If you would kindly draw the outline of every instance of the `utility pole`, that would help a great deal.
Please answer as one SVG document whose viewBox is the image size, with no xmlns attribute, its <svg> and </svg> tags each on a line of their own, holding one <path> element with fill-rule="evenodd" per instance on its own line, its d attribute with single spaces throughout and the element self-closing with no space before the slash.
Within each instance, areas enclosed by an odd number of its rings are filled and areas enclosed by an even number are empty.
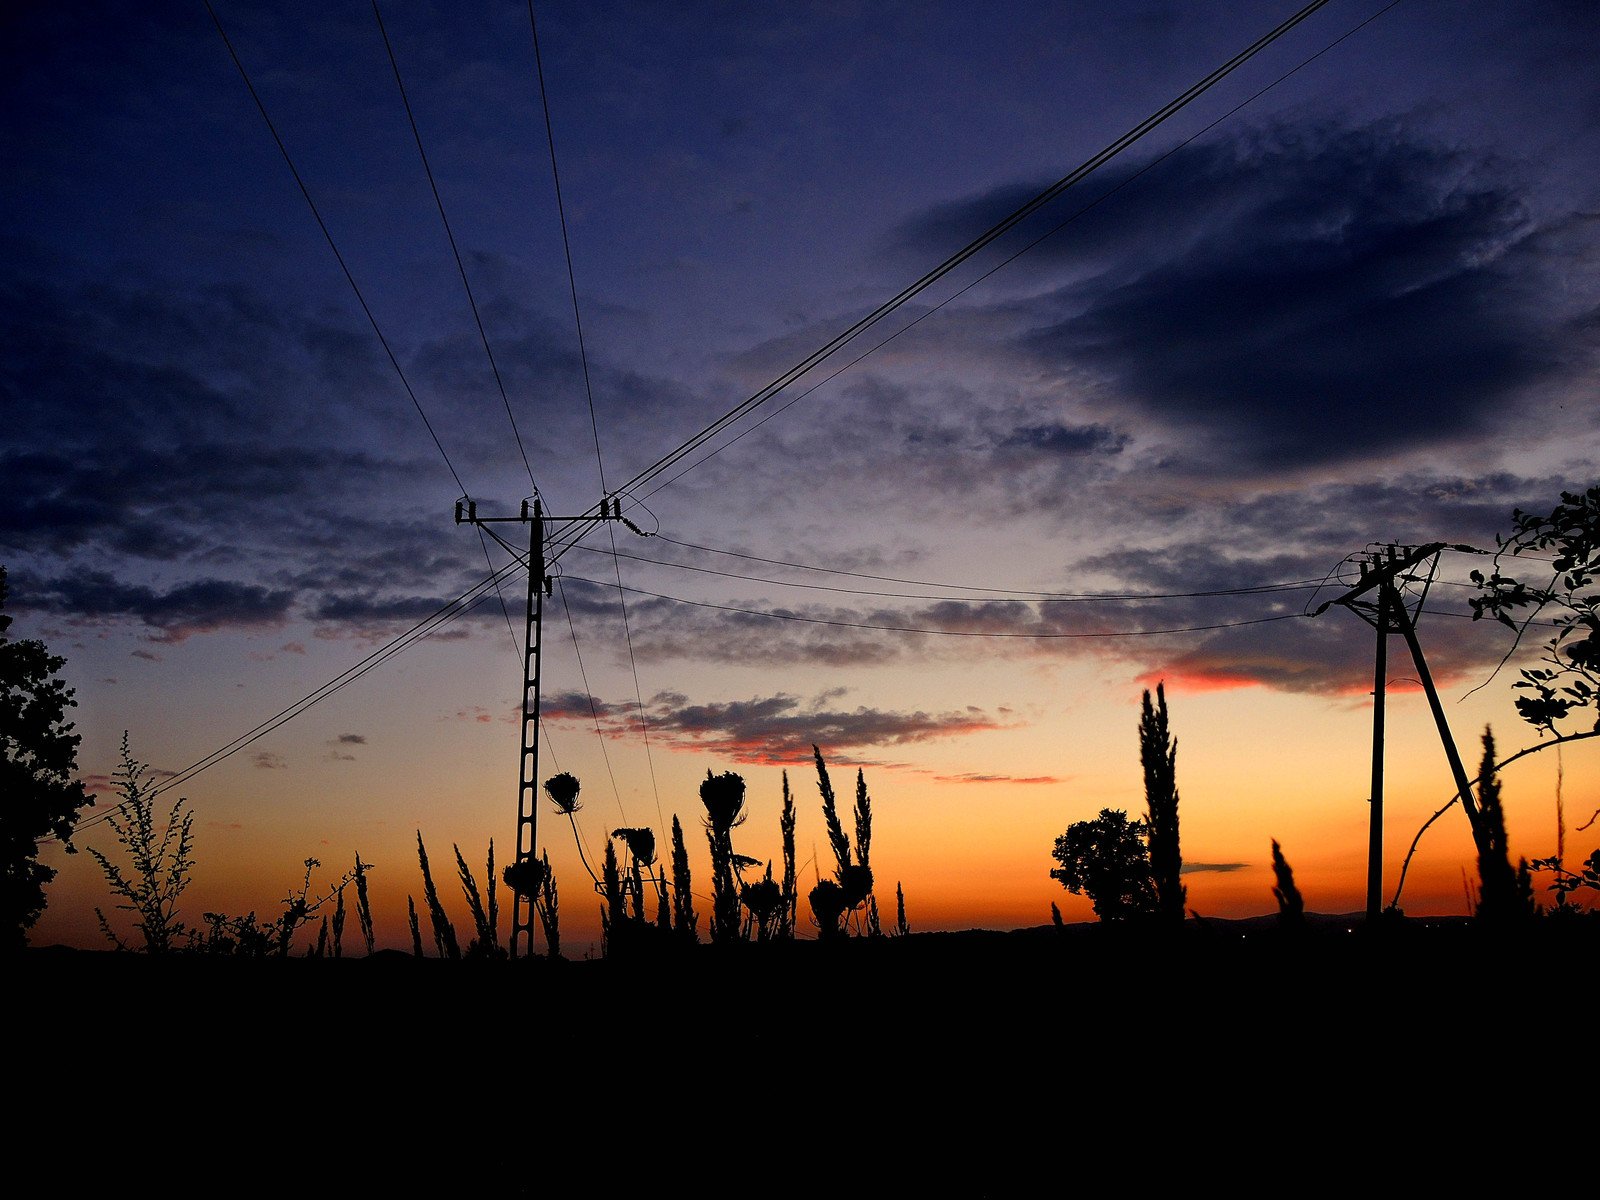
<svg viewBox="0 0 1600 1200">
<path fill-rule="evenodd" d="M 1433 543 L 1407 547 L 1391 545 L 1359 559 L 1360 581 L 1346 593 L 1318 607 L 1312 615 L 1319 615 L 1333 605 L 1345 607 L 1375 627 L 1377 635 L 1373 692 L 1374 704 L 1366 918 L 1375 923 L 1382 913 L 1383 789 L 1387 640 L 1390 633 L 1400 633 L 1406 640 L 1429 704 L 1464 809 L 1480 852 L 1484 849 L 1486 836 L 1470 785 L 1406 604 L 1399 585 L 1418 579 L 1412 572 L 1447 548 L 1471 551 L 1471 547 Z M 1418 604 L 1419 611 L 1433 573 L 1430 568 Z"/>
<path fill-rule="evenodd" d="M 518 552 L 489 527 L 503 522 L 529 525 L 528 568 L 520 753 L 518 775 L 518 808 L 515 864 L 538 858 L 536 840 L 537 814 L 542 614 L 544 598 L 552 594 L 552 582 L 547 572 L 545 521 L 569 522 L 622 519 L 620 499 L 602 499 L 600 515 L 589 513 L 574 517 L 544 515 L 539 498 L 523 499 L 518 517 L 480 517 L 475 501 L 465 498 L 455 503 L 455 522 L 477 526 L 514 553 Z M 515 892 L 509 950 L 511 959 L 518 957 L 519 944 L 532 956 L 534 905 Z"/>
</svg>

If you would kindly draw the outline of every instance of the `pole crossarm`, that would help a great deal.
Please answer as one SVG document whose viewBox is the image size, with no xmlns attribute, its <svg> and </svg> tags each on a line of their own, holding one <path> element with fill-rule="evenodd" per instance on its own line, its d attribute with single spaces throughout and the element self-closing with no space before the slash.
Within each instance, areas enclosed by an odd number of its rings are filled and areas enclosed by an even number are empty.
<svg viewBox="0 0 1600 1200">
<path fill-rule="evenodd" d="M 1374 555 L 1371 560 L 1362 560 L 1361 565 L 1362 576 L 1358 584 L 1341 595 L 1323 603 L 1311 613 L 1316 617 L 1336 605 L 1349 608 L 1361 615 L 1366 616 L 1355 602 L 1374 589 L 1386 584 L 1391 586 L 1402 573 L 1445 550 L 1477 553 L 1476 547 L 1440 542 L 1408 547 L 1388 546 L 1386 556 Z"/>
<path fill-rule="evenodd" d="M 479 516 L 476 502 L 465 496 L 455 504 L 455 523 L 476 525 L 516 556 L 519 552 L 488 526 L 506 523 L 525 524 L 529 527 L 527 597 L 520 754 L 518 772 L 518 808 L 515 865 L 538 858 L 536 839 L 542 643 L 542 605 L 551 588 L 546 553 L 546 522 L 622 520 L 620 499 L 609 496 L 598 502 L 599 514 L 591 512 L 575 518 L 544 514 L 539 498 L 524 499 L 517 516 Z M 514 960 L 522 952 L 532 955 L 534 902 L 515 889 L 509 952 Z"/>
</svg>

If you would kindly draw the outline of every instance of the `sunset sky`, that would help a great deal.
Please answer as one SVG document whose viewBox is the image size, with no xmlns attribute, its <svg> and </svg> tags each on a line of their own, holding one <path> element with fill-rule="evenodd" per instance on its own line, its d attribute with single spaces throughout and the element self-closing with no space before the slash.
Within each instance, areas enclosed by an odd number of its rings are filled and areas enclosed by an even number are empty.
<svg viewBox="0 0 1600 1200">
<path fill-rule="evenodd" d="M 708 770 L 744 774 L 751 812 L 734 849 L 776 858 L 782 771 L 798 797 L 804 875 L 831 872 L 810 750 L 820 745 L 844 794 L 862 769 L 875 807 L 873 859 L 886 920 L 901 883 L 912 929 L 1011 928 L 1092 915 L 1048 876 L 1055 836 L 1105 807 L 1144 810 L 1136 728 L 1141 690 L 1164 680 L 1175 734 L 1189 906 L 1205 917 L 1271 912 L 1270 841 L 1280 840 L 1310 909 L 1348 913 L 1364 906 L 1374 633 L 1348 610 L 1308 615 L 1355 578 L 1347 558 L 1382 542 L 1493 545 L 1512 517 L 1597 482 L 1596 331 L 1600 329 L 1600 8 L 1588 3 L 1330 2 L 1236 72 L 670 469 L 621 496 L 627 518 L 562 553 L 546 614 L 542 775 L 565 769 L 584 781 L 579 828 L 593 863 L 612 828 L 684 821 L 700 888 L 709 872 L 697 786 Z M 557 513 L 580 513 L 741 404 L 1290 16 L 1293 3 L 538 3 L 538 35 L 561 189 L 559 209 L 526 3 L 386 3 L 268 3 L 222 0 L 179 5 L 12 5 L 3 20 L 0 540 L 15 627 L 67 657 L 84 776 L 101 797 L 77 843 L 113 852 L 106 812 L 122 734 L 159 781 L 287 711 L 512 561 L 452 515 L 464 491 L 487 513 L 511 514 L 535 486 Z M 380 943 L 403 947 L 420 830 L 451 913 L 466 927 L 451 846 L 481 875 L 490 839 L 502 865 L 514 848 L 524 579 L 514 567 L 499 592 L 169 792 L 195 813 L 196 871 L 183 911 L 275 914 L 313 856 L 316 895 L 360 857 L 370 864 Z M 1446 552 L 1418 627 L 1470 773 L 1489 723 L 1504 754 L 1539 740 L 1513 709 L 1515 660 L 1479 690 L 1510 646 L 1504 629 L 1465 619 L 1476 555 Z M 1416 831 L 1454 789 L 1413 665 L 1392 638 L 1385 897 Z M 1560 789 L 1574 860 L 1600 843 L 1600 755 L 1590 742 L 1525 758 L 1504 775 L 1513 856 L 1554 854 Z M 1401 903 L 1409 913 L 1464 913 L 1475 867 L 1466 820 L 1454 810 L 1422 839 Z M 32 942 L 102 945 L 93 911 L 111 900 L 94 862 L 50 845 L 44 860 L 61 871 Z M 572 954 L 597 939 L 597 909 L 567 826 L 540 806 Z"/>
</svg>

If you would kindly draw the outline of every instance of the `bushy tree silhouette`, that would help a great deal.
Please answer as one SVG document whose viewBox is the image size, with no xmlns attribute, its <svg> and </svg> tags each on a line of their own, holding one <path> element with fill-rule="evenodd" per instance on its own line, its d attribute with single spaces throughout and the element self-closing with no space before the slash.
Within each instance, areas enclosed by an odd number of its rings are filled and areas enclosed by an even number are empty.
<svg viewBox="0 0 1600 1200">
<path fill-rule="evenodd" d="M 1052 856 L 1061 865 L 1049 872 L 1071 893 L 1088 895 L 1101 922 L 1124 922 L 1158 912 L 1158 900 L 1151 876 L 1144 821 L 1130 821 L 1122 810 L 1103 809 L 1096 819 L 1073 823 L 1056 841 Z"/>
<path fill-rule="evenodd" d="M 45 889 L 57 872 L 38 861 L 39 840 L 50 836 L 58 839 L 69 853 L 75 851 L 70 838 L 78 812 L 95 801 L 74 777 L 79 738 L 65 712 L 76 704 L 72 691 L 56 675 L 66 663 L 38 640 L 12 640 L 5 636 L 13 621 L 4 611 L 7 594 L 6 571 L 0 566 L 0 940 L 0 951 L 19 951 L 46 906 Z"/>
</svg>

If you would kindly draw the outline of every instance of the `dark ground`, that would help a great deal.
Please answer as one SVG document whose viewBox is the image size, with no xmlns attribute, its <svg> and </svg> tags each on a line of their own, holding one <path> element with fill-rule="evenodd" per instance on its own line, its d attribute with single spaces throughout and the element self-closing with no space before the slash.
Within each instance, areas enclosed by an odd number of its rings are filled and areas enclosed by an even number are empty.
<svg viewBox="0 0 1600 1200">
<path fill-rule="evenodd" d="M 1301 938 L 1284 938 L 1272 922 L 1190 922 L 1179 937 L 1126 937 L 1098 925 L 733 948 L 634 960 L 451 962 L 386 952 L 367 958 L 249 961 L 36 949 L 8 970 L 9 1091 L 23 1103 L 12 1159 L 52 1158 L 81 1181 L 121 1179 L 131 1160 L 189 1163 L 171 1194 L 318 1192 L 363 1181 L 418 1196 L 483 1184 L 502 1194 L 649 1191 L 676 1179 L 667 1194 L 1021 1196 L 1038 1190 L 1108 1192 L 1213 1182 L 1200 1190 L 1340 1190 L 1381 1167 L 1385 1179 L 1527 1189 L 1528 1172 L 1592 1161 L 1600 920 L 1494 938 L 1464 922 L 1411 920 L 1379 934 L 1331 917 Z"/>
</svg>

